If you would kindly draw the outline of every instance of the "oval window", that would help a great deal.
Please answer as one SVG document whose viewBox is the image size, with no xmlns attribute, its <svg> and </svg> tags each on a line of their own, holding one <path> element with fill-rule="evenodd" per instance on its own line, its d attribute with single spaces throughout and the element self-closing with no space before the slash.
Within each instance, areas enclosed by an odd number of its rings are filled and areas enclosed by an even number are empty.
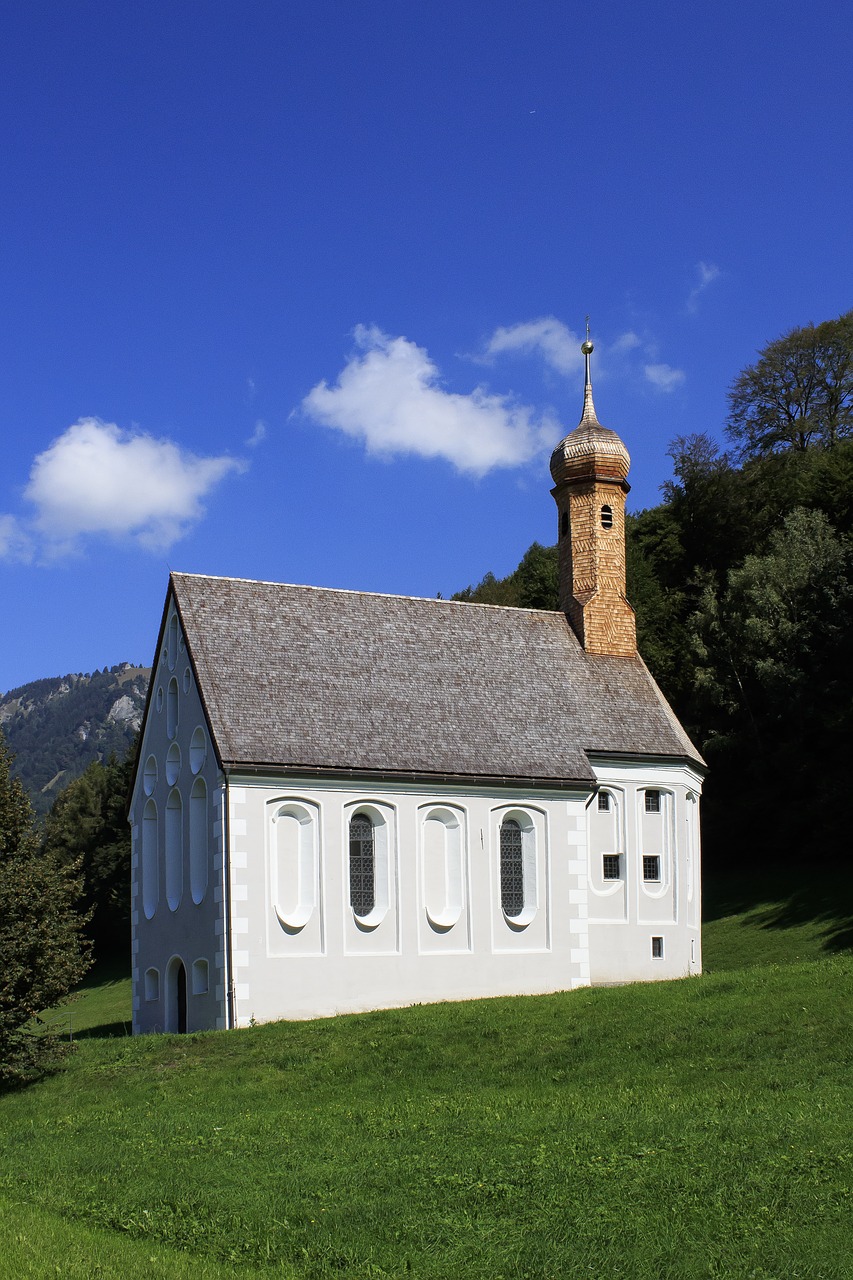
<svg viewBox="0 0 853 1280">
<path fill-rule="evenodd" d="M 423 873 L 425 910 L 430 924 L 439 931 L 447 931 L 457 923 L 462 913 L 463 905 L 462 830 L 458 817 L 449 810 L 436 810 L 429 813 L 423 822 Z"/>
<path fill-rule="evenodd" d="M 146 796 L 152 795 L 157 783 L 158 772 L 156 760 L 153 755 L 149 755 L 145 763 L 143 775 L 143 788 Z"/>
<path fill-rule="evenodd" d="M 194 731 L 191 739 L 189 753 L 190 768 L 193 774 L 198 774 L 204 765 L 207 753 L 207 740 L 203 728 L 199 726 Z"/>
<path fill-rule="evenodd" d="M 181 753 L 179 745 L 174 741 L 168 749 L 165 770 L 167 782 L 171 787 L 175 784 L 179 776 L 181 768 Z"/>
</svg>

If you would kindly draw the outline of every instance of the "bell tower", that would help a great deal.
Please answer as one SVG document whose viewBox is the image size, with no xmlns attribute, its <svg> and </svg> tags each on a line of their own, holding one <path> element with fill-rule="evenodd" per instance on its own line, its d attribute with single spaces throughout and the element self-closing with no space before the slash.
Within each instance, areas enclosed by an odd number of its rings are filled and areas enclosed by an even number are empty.
<svg viewBox="0 0 853 1280">
<path fill-rule="evenodd" d="M 581 348 L 585 359 L 585 380 L 583 414 L 577 428 L 556 445 L 549 464 L 555 486 L 552 492 L 558 511 L 559 607 L 566 613 L 584 649 L 591 654 L 632 657 L 636 655 L 635 613 L 625 597 L 625 500 L 630 487 L 626 480 L 631 460 L 619 436 L 598 422 L 593 403 L 590 358 L 594 348 L 587 323 L 587 337 Z"/>
</svg>

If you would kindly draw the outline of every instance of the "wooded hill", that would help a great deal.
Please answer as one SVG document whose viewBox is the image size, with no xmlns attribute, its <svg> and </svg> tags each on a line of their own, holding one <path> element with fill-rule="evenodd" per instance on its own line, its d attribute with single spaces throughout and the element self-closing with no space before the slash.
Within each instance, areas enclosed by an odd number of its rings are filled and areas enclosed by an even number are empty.
<svg viewBox="0 0 853 1280">
<path fill-rule="evenodd" d="M 662 504 L 627 518 L 627 595 L 636 611 L 639 650 L 709 765 L 703 816 L 703 839 L 709 868 L 734 859 L 750 866 L 811 855 L 836 863 L 843 838 L 841 800 L 848 790 L 853 758 L 853 440 L 780 452 L 736 463 L 705 436 L 695 435 L 673 441 L 674 478 L 663 486 Z M 549 610 L 557 605 L 557 549 L 532 544 L 514 573 L 500 580 L 490 574 L 453 598 Z"/>
<path fill-rule="evenodd" d="M 123 759 L 140 725 L 151 669 L 124 663 L 89 674 L 72 674 L 38 680 L 15 689 L 0 698 L 0 729 L 15 759 L 12 771 L 21 781 L 38 815 L 44 815 L 63 788 L 82 774 L 93 761 L 107 761 L 112 754 Z"/>
</svg>

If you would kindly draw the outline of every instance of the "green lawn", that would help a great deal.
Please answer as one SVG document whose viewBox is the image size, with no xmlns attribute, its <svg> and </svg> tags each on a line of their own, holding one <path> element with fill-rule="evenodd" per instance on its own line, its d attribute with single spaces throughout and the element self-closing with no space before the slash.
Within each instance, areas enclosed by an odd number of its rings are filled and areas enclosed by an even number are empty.
<svg viewBox="0 0 853 1280">
<path fill-rule="evenodd" d="M 853 1117 L 850 1106 L 853 958 L 845 950 L 844 896 L 830 895 L 823 907 L 728 884 L 725 895 L 708 894 L 707 975 L 678 982 L 410 1009 L 185 1037 L 127 1037 L 128 984 L 120 969 L 97 973 L 73 1009 L 76 1048 L 64 1070 L 39 1084 L 0 1098 L 0 1277 L 123 1277 L 208 1278 L 276 1275 L 301 1280 L 373 1277 L 641 1280 L 848 1280 L 853 1274 L 849 1245 L 853 1206 Z"/>
</svg>

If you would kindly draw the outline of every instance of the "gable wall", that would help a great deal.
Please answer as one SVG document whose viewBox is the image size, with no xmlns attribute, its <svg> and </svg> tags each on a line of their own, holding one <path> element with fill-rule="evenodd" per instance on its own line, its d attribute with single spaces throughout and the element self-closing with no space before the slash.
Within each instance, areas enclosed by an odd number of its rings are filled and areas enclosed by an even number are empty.
<svg viewBox="0 0 853 1280">
<path fill-rule="evenodd" d="M 225 792 L 174 604 L 170 600 L 161 644 L 153 667 L 151 692 L 130 809 L 132 840 L 132 951 L 133 1023 L 135 1032 L 177 1030 L 178 965 L 183 964 L 186 975 L 187 1030 L 225 1026 L 225 955 L 222 943 L 223 930 L 222 819 Z"/>
</svg>

